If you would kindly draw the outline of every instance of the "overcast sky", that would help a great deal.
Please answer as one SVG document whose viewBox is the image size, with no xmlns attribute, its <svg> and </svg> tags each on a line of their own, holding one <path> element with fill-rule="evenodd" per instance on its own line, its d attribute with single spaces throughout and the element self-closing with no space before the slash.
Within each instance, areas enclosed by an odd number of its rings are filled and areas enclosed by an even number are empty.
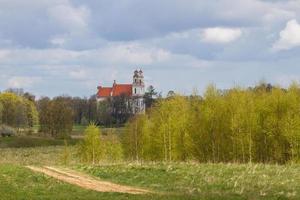
<svg viewBox="0 0 300 200">
<path fill-rule="evenodd" d="M 255 84 L 263 79 L 268 82 L 285 86 L 293 80 L 300 80 L 300 0 L 156 0 L 25 0 L 0 0 L 0 91 L 10 87 L 23 88 L 40 96 L 44 95 L 51 96 L 66 94 L 73 96 L 89 96 L 95 93 L 97 85 L 111 85 L 114 79 L 121 83 L 131 83 L 133 69 L 140 68 L 144 70 L 146 83 L 154 85 L 158 90 L 167 93 L 170 89 L 187 95 L 196 88 L 201 92 L 210 83 L 214 83 L 220 88 L 227 88 L 236 85 L 247 86 Z"/>
</svg>

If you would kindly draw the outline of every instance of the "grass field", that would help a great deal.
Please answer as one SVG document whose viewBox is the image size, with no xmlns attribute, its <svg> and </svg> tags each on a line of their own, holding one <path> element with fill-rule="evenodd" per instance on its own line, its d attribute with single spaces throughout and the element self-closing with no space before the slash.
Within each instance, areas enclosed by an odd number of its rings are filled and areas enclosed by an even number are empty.
<svg viewBox="0 0 300 200">
<path fill-rule="evenodd" d="M 165 192 L 171 194 L 181 195 L 185 197 L 203 199 L 293 199 L 300 199 L 300 166 L 293 165 L 289 166 L 263 165 L 250 165 L 228 164 L 198 164 L 174 163 L 172 164 L 161 164 L 127 165 L 128 164 L 95 167 L 89 166 L 84 166 L 78 167 L 78 169 L 103 179 L 111 180 L 115 182 L 123 184 L 148 188 L 157 191 Z"/>
<path fill-rule="evenodd" d="M 300 199 L 300 165 L 253 165 L 225 164 L 165 163 L 146 163 L 142 165 L 134 163 L 104 164 L 97 166 L 82 164 L 76 159 L 76 148 L 73 144 L 67 147 L 69 154 L 69 162 L 65 166 L 62 158 L 66 148 L 60 143 L 45 141 L 34 141 L 40 144 L 39 146 L 23 147 L 12 148 L 22 138 L 0 138 L 0 200 L 5 199 L 175 199 L 206 199 L 210 200 L 215 199 L 223 200 L 227 199 L 240 200 L 244 199 L 255 200 L 263 200 Z M 93 176 L 106 180 L 121 184 L 140 187 L 152 190 L 160 194 L 148 195 L 134 195 L 110 193 L 102 193 L 85 190 L 75 186 L 60 182 L 38 173 L 34 173 L 24 167 L 27 165 L 40 165 L 63 166 L 87 173 Z"/>
<path fill-rule="evenodd" d="M 113 193 L 101 193 L 87 190 L 71 185 L 60 182 L 48 177 L 38 173 L 34 173 L 28 169 L 19 166 L 13 165 L 0 165 L 0 200 L 37 200 L 41 199 L 46 200 L 72 200 L 81 199 L 88 200 L 105 199 L 109 200 L 116 199 L 120 200 L 131 199 L 159 199 L 159 196 L 147 196 L 133 195 Z"/>
<path fill-rule="evenodd" d="M 108 128 L 100 127 L 100 128 L 102 132 L 102 134 L 106 134 L 111 133 L 119 134 L 123 133 L 124 129 L 123 127 L 113 128 Z M 86 127 L 87 126 L 78 125 L 74 125 L 73 127 L 72 134 L 75 135 L 81 135 L 83 134 Z"/>
<path fill-rule="evenodd" d="M 51 146 L 61 146 L 65 144 L 65 140 L 61 139 L 45 138 L 41 137 L 27 136 L 22 136 L 20 137 L 0 137 L 0 148 L 21 148 L 32 147 Z M 67 139 L 66 141 L 68 145 L 72 145 L 76 144 L 81 140 L 75 139 Z"/>
</svg>

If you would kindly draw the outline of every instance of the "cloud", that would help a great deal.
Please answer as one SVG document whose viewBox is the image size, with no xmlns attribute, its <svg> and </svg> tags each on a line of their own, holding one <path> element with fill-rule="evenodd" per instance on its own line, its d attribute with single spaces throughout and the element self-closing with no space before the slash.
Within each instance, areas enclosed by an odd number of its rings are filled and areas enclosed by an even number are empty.
<svg viewBox="0 0 300 200">
<path fill-rule="evenodd" d="M 41 80 L 39 79 L 41 78 L 36 77 L 32 77 L 18 76 L 13 76 L 15 77 L 11 77 L 7 82 L 7 87 L 10 88 L 30 88 L 31 86 Z"/>
<path fill-rule="evenodd" d="M 113 43 L 109 45 L 105 48 L 101 49 L 98 50 L 98 55 L 104 58 L 112 63 L 120 63 L 141 64 L 150 64 L 154 62 L 160 62 L 166 60 L 170 57 L 170 53 L 167 51 L 163 49 L 152 47 L 145 46 L 137 43 L 133 43 L 129 42 L 130 43 L 117 44 Z"/>
<path fill-rule="evenodd" d="M 205 83 L 215 81 L 225 85 L 233 81 L 240 80 L 245 83 L 244 79 L 250 82 L 265 77 L 278 76 L 272 66 L 284 66 L 286 70 L 277 74 L 300 74 L 297 64 L 299 60 L 292 62 L 300 53 L 300 48 L 295 48 L 291 51 L 282 51 L 270 52 L 270 48 L 274 43 L 275 49 L 292 48 L 291 43 L 295 44 L 295 39 L 289 40 L 278 38 L 277 34 L 283 29 L 286 23 L 292 19 L 300 20 L 300 5 L 298 0 L 289 1 L 229 0 L 208 1 L 190 0 L 151 0 L 99 0 L 28 0 L 24 1 L 16 0 L 0 0 L 0 89 L 5 89 L 9 81 L 11 85 L 30 85 L 31 92 L 52 96 L 64 93 L 72 95 L 89 95 L 93 93 L 98 83 L 110 84 L 113 79 L 123 82 L 131 81 L 132 71 L 137 67 L 141 67 L 146 71 L 145 76 L 150 76 L 153 84 L 158 85 L 164 90 L 181 88 L 185 89 L 199 85 L 204 87 Z M 26 78 L 21 77 L 41 77 L 40 81 L 36 84 Z M 226 63 L 233 68 L 226 68 Z"/>
<path fill-rule="evenodd" d="M 51 39 L 50 42 L 52 45 L 57 46 L 62 46 L 66 43 L 66 39 L 62 37 L 55 37 Z"/>
<path fill-rule="evenodd" d="M 88 23 L 90 15 L 90 10 L 85 6 L 74 7 L 69 3 L 65 4 L 57 5 L 48 9 L 48 13 L 50 17 L 51 18 L 59 25 L 72 33 L 75 34 L 81 33 L 87 31 L 88 27 Z"/>
<path fill-rule="evenodd" d="M 280 32 L 280 37 L 273 45 L 273 50 L 278 51 L 283 50 L 287 50 L 295 47 L 300 46 L 300 24 L 294 19 L 289 21 L 288 21 L 285 28 Z"/>
<path fill-rule="evenodd" d="M 240 29 L 236 28 L 231 28 L 213 27 L 215 28 L 210 28 L 204 29 L 203 33 L 202 34 L 202 41 L 210 43 L 229 43 L 234 41 L 238 39 L 242 35 L 242 31 Z"/>
<path fill-rule="evenodd" d="M 10 52 L 9 50 L 4 49 L 0 49 L 0 59 L 4 59 L 8 57 Z"/>
</svg>

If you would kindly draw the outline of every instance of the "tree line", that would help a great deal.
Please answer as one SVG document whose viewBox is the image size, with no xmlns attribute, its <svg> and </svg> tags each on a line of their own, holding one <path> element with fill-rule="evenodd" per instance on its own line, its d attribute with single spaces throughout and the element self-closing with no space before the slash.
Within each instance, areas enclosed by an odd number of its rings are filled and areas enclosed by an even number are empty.
<svg viewBox="0 0 300 200">
<path fill-rule="evenodd" d="M 38 114 L 36 109 L 35 104 L 32 100 L 25 95 L 21 96 L 16 95 L 10 92 L 0 93 L 0 125 L 5 124 L 19 129 L 23 128 L 32 127 L 37 123 L 38 119 Z"/>
<path fill-rule="evenodd" d="M 219 90 L 213 85 L 208 86 L 203 96 L 195 94 L 189 96 L 185 96 L 173 94 L 164 99 L 159 99 L 145 115 L 140 115 L 136 116 L 129 121 L 126 126 L 126 132 L 122 139 L 124 152 L 126 157 L 133 160 L 168 161 L 177 161 L 196 160 L 200 162 L 233 162 L 246 163 L 251 162 L 274 163 L 299 162 L 300 158 L 300 86 L 295 83 L 291 84 L 287 90 L 280 87 L 262 83 L 256 87 L 250 88 L 235 87 L 228 90 Z"/>
<path fill-rule="evenodd" d="M 34 95 L 23 91 L 23 89 L 8 89 L 0 94 L 0 125 L 3 124 L 16 128 L 27 128 L 31 133 L 34 125 L 38 125 L 39 129 L 39 132 L 50 135 L 54 137 L 59 137 L 63 138 L 68 136 L 71 132 L 74 125 L 81 125 L 85 126 L 91 123 L 107 127 L 123 126 L 132 115 L 132 110 L 128 105 L 129 97 L 123 95 L 116 97 L 109 98 L 105 101 L 97 102 L 96 95 L 92 95 L 90 98 L 73 97 L 64 95 L 51 98 L 47 97 L 43 97 L 36 99 Z M 145 95 L 145 101 L 148 107 L 154 103 L 153 96 L 157 94 L 151 85 Z"/>
</svg>

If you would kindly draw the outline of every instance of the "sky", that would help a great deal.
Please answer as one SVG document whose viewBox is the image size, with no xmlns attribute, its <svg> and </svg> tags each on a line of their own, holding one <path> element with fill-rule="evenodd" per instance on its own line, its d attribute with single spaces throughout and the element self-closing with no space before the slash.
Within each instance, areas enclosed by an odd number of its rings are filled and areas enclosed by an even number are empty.
<svg viewBox="0 0 300 200">
<path fill-rule="evenodd" d="M 39 96 L 55 96 L 65 94 L 73 96 L 89 96 L 96 93 L 97 85 L 110 86 L 115 79 L 118 83 L 132 83 L 133 70 L 141 68 L 144 72 L 146 85 L 152 85 L 158 90 L 166 94 L 170 89 L 182 94 L 189 94 L 196 89 L 202 93 L 207 85 L 213 83 L 219 88 L 224 89 L 239 85 L 245 87 L 254 85 L 262 80 L 275 84 L 279 84 L 286 87 L 290 82 L 300 80 L 300 0 L 137 0 L 0 0 L 0 91 L 10 88 L 22 88 Z"/>
</svg>

